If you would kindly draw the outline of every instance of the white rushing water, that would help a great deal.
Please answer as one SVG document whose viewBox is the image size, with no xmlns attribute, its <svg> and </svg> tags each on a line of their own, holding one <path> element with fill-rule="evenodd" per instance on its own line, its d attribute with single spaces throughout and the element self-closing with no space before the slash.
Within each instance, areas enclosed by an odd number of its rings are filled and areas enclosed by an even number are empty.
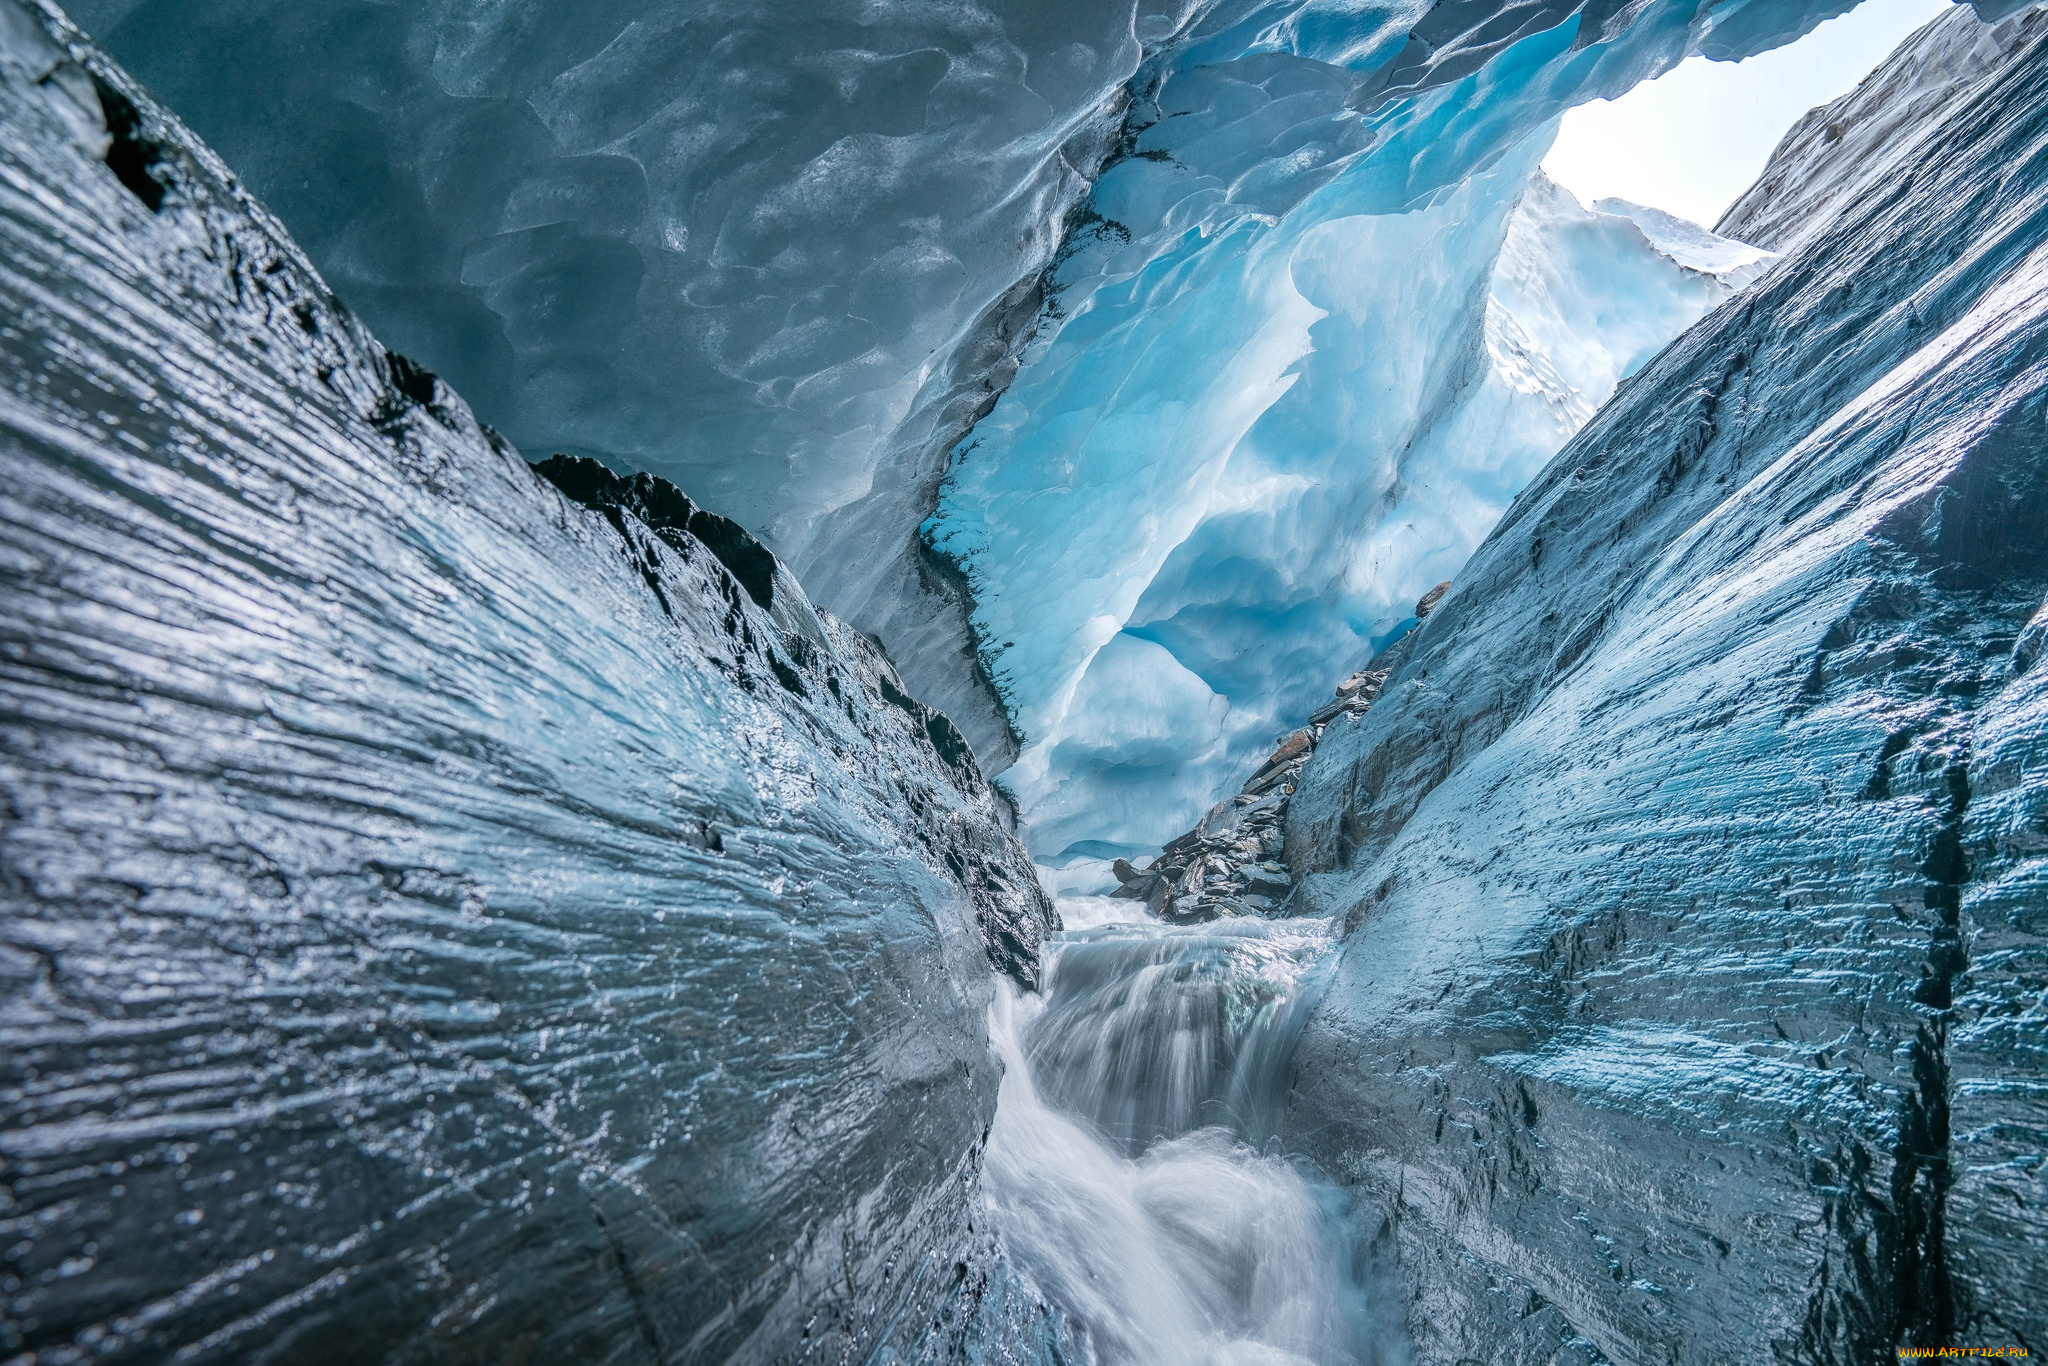
<svg viewBox="0 0 2048 1366">
<path fill-rule="evenodd" d="M 991 1036 L 1007 1067 L 984 1170 L 987 1199 L 1010 1248 L 1051 1297 L 1085 1328 L 1101 1362 L 1177 1366 L 1381 1361 L 1354 1266 L 1353 1239 L 1329 1192 L 1273 1149 L 1289 1058 L 1335 940 L 1328 921 L 1234 918 L 1194 927 L 1169 927 L 1105 898 L 1061 899 L 1070 929 L 1047 944 L 1045 993 L 1032 997 L 1004 987 L 992 1009 Z"/>
</svg>

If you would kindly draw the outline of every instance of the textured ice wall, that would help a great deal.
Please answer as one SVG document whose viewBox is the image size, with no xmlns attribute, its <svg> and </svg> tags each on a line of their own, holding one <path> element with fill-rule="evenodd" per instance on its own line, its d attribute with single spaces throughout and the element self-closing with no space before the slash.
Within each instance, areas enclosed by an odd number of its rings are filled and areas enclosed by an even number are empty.
<svg viewBox="0 0 2048 1366">
<path fill-rule="evenodd" d="M 1000 761 L 1006 744 L 992 700 L 976 692 L 965 624 L 946 586 L 912 552 L 939 460 L 1007 374 L 1003 362 L 1039 307 L 1035 280 L 1117 127 L 1116 106 L 1146 44 L 1174 31 L 1189 4 L 1039 0 L 908 6 L 836 0 L 771 5 L 727 0 L 432 0 L 425 4 L 86 0 L 75 16 L 196 127 L 280 214 L 339 293 L 394 345 L 438 370 L 522 449 L 594 454 L 619 469 L 652 469 L 759 532 L 838 613 L 882 634 L 923 695 L 962 720 L 981 751 Z"/>
<path fill-rule="evenodd" d="M 1543 185 L 1508 231 L 1564 104 L 1624 88 L 1694 49 L 1731 56 L 1787 39 L 1821 12 L 1650 5 L 1606 27 L 1597 16 L 1520 12 L 1460 35 L 1454 10 L 1433 11 L 1395 56 L 1396 31 L 1316 27 L 1321 48 L 1211 65 L 1219 38 L 1174 52 L 1132 115 L 1134 154 L 1107 168 L 1088 201 L 1098 223 L 1075 238 L 1053 277 L 1058 327 L 1042 329 L 1017 379 L 961 450 L 926 535 L 971 584 L 984 667 L 1010 702 L 1026 751 L 1005 781 L 1020 795 L 1034 852 L 1056 858 L 1079 843 L 1144 847 L 1186 826 L 1400 624 L 1418 595 L 1459 565 L 1515 492 L 1628 371 L 1728 293 L 1674 260 L 1752 279 L 1758 254 L 1694 239 L 1639 211 L 1661 251 L 1621 223 L 1570 224 L 1569 203 Z M 1360 83 L 1335 61 L 1377 72 Z"/>
<path fill-rule="evenodd" d="M 927 535 L 963 566 L 976 594 L 975 624 L 1028 744 L 1004 780 L 1019 796 L 1034 851 L 1055 858 L 1079 842 L 1148 847 L 1188 826 L 1408 618 L 1422 592 L 1455 572 L 1521 487 L 1639 364 L 1758 270 L 1768 254 L 1617 202 L 1591 213 L 1532 169 L 1551 139 L 1547 127 L 1486 169 L 1406 212 L 1381 212 L 1385 191 L 1366 164 L 1323 187 L 1276 225 L 1240 224 L 1237 248 L 1157 261 L 1123 285 L 1103 285 L 1029 364 L 962 452 Z"/>
<path fill-rule="evenodd" d="M 814 519 L 866 493 L 878 447 L 904 418 L 931 354 L 1006 290 L 1034 273 L 1078 188 L 1069 139 L 1093 126 L 1137 64 L 1143 38 L 1172 30 L 1168 7 L 1133 4 L 759 5 L 671 0 L 324 6 L 89 0 L 75 16 L 175 105 L 278 204 L 336 287 L 407 349 L 433 361 L 514 439 L 655 468 L 796 551 L 808 546 Z"/>
<path fill-rule="evenodd" d="M 1059 1327 L 974 1233 L 978 1152 L 997 1092 L 985 1035 L 992 963 L 1029 978 L 1048 909 L 957 733 L 913 701 L 863 638 L 815 609 L 758 542 L 664 486 L 556 466 L 564 499 L 438 380 L 378 346 L 212 157 L 94 53 L 66 53 L 16 0 L 0 0 L 0 984 L 0 1356 L 23 1361 L 651 1361 L 958 1357 L 964 1340 L 1028 1361 Z"/>
<path fill-rule="evenodd" d="M 982 685 L 955 581 L 916 548 L 949 448 L 1008 380 L 1020 344 L 1078 311 L 1093 282 L 1130 280 L 1145 261 L 1234 255 L 1245 240 L 1231 225 L 1271 222 L 1372 150 L 1384 213 L 1460 182 L 1580 96 L 1615 92 L 1695 49 L 1726 55 L 1778 41 L 1844 7 L 1847 0 L 1659 2 L 1348 0 L 997 0 L 918 6 L 803 0 L 769 6 L 720 0 L 433 0 L 413 5 L 285 0 L 80 0 L 80 20 L 196 126 L 279 212 L 342 295 L 394 344 L 451 378 L 485 416 L 530 452 L 569 450 L 668 475 L 715 509 L 758 529 L 831 610 L 881 637 L 920 695 L 953 716 L 994 765 L 1011 753 L 996 699 Z M 1549 44 L 1533 64 L 1520 39 Z M 1102 194 L 1083 200 L 1106 162 Z"/>
<path fill-rule="evenodd" d="M 1877 189 L 1913 143 L 1940 128 L 1944 109 L 1973 97 L 2010 56 L 2009 45 L 2024 40 L 2024 26 L 1996 23 L 1961 4 L 1927 26 L 1852 91 L 1808 113 L 1785 134 L 1764 173 L 1725 213 L 1716 229 L 1778 250 L 1825 229 L 1840 210 Z"/>
<path fill-rule="evenodd" d="M 1992 36 L 2001 55 L 1958 100 L 1934 102 L 1827 227 L 1645 368 L 1526 491 L 1425 622 L 1380 662 L 1394 671 L 1365 716 L 1331 721 L 1289 804 L 1287 850 L 1307 905 L 1346 915 L 1351 926 L 1332 986 L 1300 1045 L 1292 1134 L 1326 1168 L 1350 1181 L 1405 1293 L 1420 1363 L 1889 1360 L 1894 1343 L 2022 1347 L 2048 1339 L 2048 520 L 2048 9 Z M 1947 36 L 1938 26 L 1897 59 L 1909 69 Z"/>
</svg>

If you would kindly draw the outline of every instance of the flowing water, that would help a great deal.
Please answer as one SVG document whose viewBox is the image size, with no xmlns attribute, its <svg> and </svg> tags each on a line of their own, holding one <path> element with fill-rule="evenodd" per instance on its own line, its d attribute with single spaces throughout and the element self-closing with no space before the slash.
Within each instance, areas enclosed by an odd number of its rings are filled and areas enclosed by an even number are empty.
<svg viewBox="0 0 2048 1366">
<path fill-rule="evenodd" d="M 1194 927 L 1172 927 L 1147 919 L 1101 922 L 1131 904 L 1062 900 L 1069 929 L 1048 943 L 1042 996 L 1004 990 L 993 1008 L 991 1034 L 1007 1065 L 985 1167 L 986 1196 L 1009 1245 L 1050 1296 L 1082 1326 L 1104 1364 L 1243 1366 L 1377 1361 L 1350 1236 L 1327 1191 L 1274 1151 L 1291 1052 L 1335 945 L 1328 921 L 1234 918 Z"/>
</svg>

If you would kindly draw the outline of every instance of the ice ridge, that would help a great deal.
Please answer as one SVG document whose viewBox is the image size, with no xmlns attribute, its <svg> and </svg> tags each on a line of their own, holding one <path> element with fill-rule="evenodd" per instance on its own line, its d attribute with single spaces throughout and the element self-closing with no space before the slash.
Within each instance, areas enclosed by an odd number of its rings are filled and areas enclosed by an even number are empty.
<svg viewBox="0 0 2048 1366">
<path fill-rule="evenodd" d="M 1301 770 L 1284 819 L 1292 909 L 1341 917 L 1350 932 L 1296 1057 L 1290 1132 L 1374 1214 L 1421 1363 L 1782 1359 L 1842 1363 L 2048 1339 L 2048 1106 L 2043 1106 L 2048 958 L 2048 166 L 2048 8 L 2015 17 L 1967 87 L 1942 100 L 1890 75 L 1938 70 L 1980 20 L 1961 12 L 1921 33 L 1876 79 L 1914 107 L 1871 147 L 1865 191 L 1840 195 L 1765 276 L 1642 368 L 1518 498 L 1424 622 L 1372 663 L 1387 676 L 1368 710 L 1331 719 Z M 1795 172 L 1817 148 L 1801 137 L 1780 150 Z M 1795 194 L 1801 181 L 1779 165 L 1765 182 Z"/>
<path fill-rule="evenodd" d="M 994 966 L 1030 983 L 1051 912 L 974 759 L 862 635 L 817 609 L 762 544 L 662 481 L 564 458 L 536 472 L 437 376 L 378 345 L 215 157 L 51 10 L 0 0 L 0 874 L 0 1357 L 37 1362 L 788 1360 L 805 1351 L 955 1360 L 968 1344 L 1019 1361 L 1075 1350 L 1064 1326 L 976 1226 L 980 1153 L 999 1079 L 986 1045 Z"/>
</svg>

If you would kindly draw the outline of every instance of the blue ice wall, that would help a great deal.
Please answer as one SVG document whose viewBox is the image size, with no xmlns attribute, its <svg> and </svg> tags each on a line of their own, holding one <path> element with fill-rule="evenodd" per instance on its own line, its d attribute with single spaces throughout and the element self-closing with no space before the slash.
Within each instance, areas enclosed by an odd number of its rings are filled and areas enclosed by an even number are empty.
<svg viewBox="0 0 2048 1366">
<path fill-rule="evenodd" d="M 803 0 L 767 7 L 735 0 L 430 0 L 404 7 L 353 0 L 80 0 L 75 17 L 185 117 L 282 216 L 336 290 L 390 343 L 444 375 L 523 450 L 577 452 L 669 476 L 706 504 L 759 531 L 826 607 L 881 638 L 919 696 L 951 714 L 995 767 L 1012 752 L 996 697 L 979 681 L 956 581 L 917 546 L 953 446 L 1011 379 L 1020 347 L 1123 292 L 1121 308 L 1228 279 L 1246 246 L 1343 175 L 1349 207 L 1326 205 L 1316 215 L 1394 212 L 1458 183 L 1521 144 L 1566 101 L 1621 88 L 1692 51 L 1748 52 L 1844 7 L 1844 0 L 1653 3 L 1376 0 L 976 0 L 937 7 Z"/>
<path fill-rule="evenodd" d="M 1578 18 L 1520 40 L 1468 77 L 1405 98 L 1357 126 L 1366 143 L 1337 174 L 1312 174 L 1313 150 L 1297 148 L 1291 179 L 1265 159 L 1251 188 L 1198 170 L 1228 162 L 1227 140 L 1205 129 L 1226 93 L 1207 69 L 1161 89 L 1135 156 L 1105 173 L 1090 203 L 1106 224 L 1062 267 L 1059 309 L 1008 392 L 959 450 L 927 538 L 967 574 L 986 666 L 1012 707 L 1025 750 L 1005 779 L 1021 799 L 1035 852 L 1054 858 L 1082 840 L 1145 847 L 1186 827 L 1404 622 L 1420 594 L 1455 571 L 1523 485 L 1638 365 L 1760 270 L 1767 254 L 1624 204 L 1591 213 L 1535 173 L 1564 103 L 1622 86 L 1705 40 L 1690 10 L 1662 7 L 1613 42 L 1581 44 Z"/>
</svg>

